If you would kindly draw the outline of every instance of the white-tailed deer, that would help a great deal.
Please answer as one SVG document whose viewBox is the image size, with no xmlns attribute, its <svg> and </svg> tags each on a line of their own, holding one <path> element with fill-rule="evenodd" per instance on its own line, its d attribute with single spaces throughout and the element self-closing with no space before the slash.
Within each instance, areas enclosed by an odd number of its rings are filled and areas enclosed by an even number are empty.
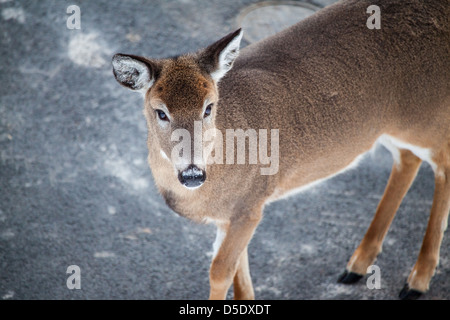
<svg viewBox="0 0 450 320">
<path fill-rule="evenodd" d="M 435 174 L 434 199 L 426 232 L 418 258 L 399 297 L 406 299 L 415 298 L 427 290 L 438 263 L 440 246 L 447 221 L 450 204 L 450 2 L 446 0 L 377 1 L 352 0 L 339 2 L 324 9 L 280 33 L 238 51 L 243 31 L 237 30 L 198 52 L 167 59 L 152 59 L 131 55 L 115 54 L 112 62 L 115 76 L 120 84 L 142 93 L 145 99 L 144 110 L 148 128 L 148 160 L 156 185 L 170 208 L 185 217 L 200 222 L 214 222 L 218 229 L 215 251 L 210 270 L 210 299 L 224 299 L 230 286 L 234 283 L 234 298 L 251 300 L 254 296 L 249 270 L 247 246 L 261 218 L 264 205 L 340 172 L 379 142 L 392 152 L 394 161 L 391 175 L 370 227 L 339 280 L 343 283 L 352 283 L 359 279 L 380 253 L 383 240 L 402 200 L 413 181 L 423 160 L 430 164 Z M 211 157 L 228 156 L 229 146 L 221 147 L 227 129 L 241 129 L 247 133 L 263 129 L 279 131 L 274 142 L 270 138 L 264 151 L 270 151 L 272 164 L 277 163 L 274 172 L 263 173 L 261 169 L 269 167 L 267 161 L 250 162 L 251 154 L 245 156 L 245 163 L 209 161 Z M 212 129 L 217 133 L 199 144 L 206 148 L 207 141 L 214 152 L 204 153 L 198 150 L 193 139 L 187 143 L 186 149 L 179 148 L 180 132 L 195 135 L 206 135 Z M 366 24 L 369 15 L 365 12 L 370 5 L 378 5 L 381 12 L 381 29 L 369 29 Z M 240 151 L 233 143 L 231 151 Z"/>
</svg>

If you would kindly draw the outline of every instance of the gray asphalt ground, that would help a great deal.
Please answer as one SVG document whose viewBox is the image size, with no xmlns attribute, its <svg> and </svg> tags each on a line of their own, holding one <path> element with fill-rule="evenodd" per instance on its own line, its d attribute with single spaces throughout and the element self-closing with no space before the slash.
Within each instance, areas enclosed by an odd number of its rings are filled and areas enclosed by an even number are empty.
<svg viewBox="0 0 450 320">
<path fill-rule="evenodd" d="M 112 55 L 117 52 L 130 53 L 159 58 L 196 50 L 213 42 L 234 29 L 237 14 L 256 0 L 223 0 L 195 1 L 191 0 L 69 1 L 54 0 L 22 1 L 0 0 L 0 299 L 206 299 L 209 291 L 208 272 L 216 229 L 210 225 L 198 225 L 179 217 L 168 208 L 157 192 L 147 165 L 146 132 L 141 97 L 120 87 L 113 78 L 110 63 Z M 368 227 L 389 175 L 392 160 L 387 151 L 381 147 L 365 157 L 358 167 L 303 193 L 267 206 L 264 218 L 249 247 L 251 271 L 257 299 L 396 299 L 418 255 L 432 201 L 434 182 L 432 169 L 424 163 L 417 179 L 403 202 L 384 244 L 383 251 L 376 263 L 381 269 L 381 289 L 368 290 L 365 279 L 352 286 L 337 284 L 337 279 Z M 450 299 L 450 238 L 447 233 L 442 245 L 440 264 L 425 299 Z M 81 30 L 68 30 L 66 8 L 73 3 L 81 7 Z M 71 265 L 78 265 L 81 271 L 81 289 L 68 290 L 66 269 Z M 313 4 L 322 7 L 333 1 L 313 0 Z"/>
</svg>

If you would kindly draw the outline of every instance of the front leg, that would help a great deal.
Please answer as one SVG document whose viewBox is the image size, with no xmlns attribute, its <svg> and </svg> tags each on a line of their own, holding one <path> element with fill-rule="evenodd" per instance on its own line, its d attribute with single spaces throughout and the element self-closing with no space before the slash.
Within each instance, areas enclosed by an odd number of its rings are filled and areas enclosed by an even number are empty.
<svg viewBox="0 0 450 320">
<path fill-rule="evenodd" d="M 242 216 L 232 219 L 228 225 L 221 230 L 226 233 L 216 255 L 213 259 L 210 270 L 210 300 L 224 300 L 231 285 L 234 279 L 237 286 L 235 289 L 235 298 L 244 298 L 246 299 L 253 298 L 253 290 L 251 281 L 248 270 L 247 250 L 247 246 L 253 235 L 255 230 L 261 219 L 262 214 L 260 210 L 257 214 L 251 214 L 247 216 Z"/>
</svg>

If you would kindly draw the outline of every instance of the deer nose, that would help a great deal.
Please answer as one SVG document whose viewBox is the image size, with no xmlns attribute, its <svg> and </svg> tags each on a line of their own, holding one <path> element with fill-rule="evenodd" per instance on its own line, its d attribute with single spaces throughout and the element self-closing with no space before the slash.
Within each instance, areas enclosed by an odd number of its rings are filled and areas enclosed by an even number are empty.
<svg viewBox="0 0 450 320">
<path fill-rule="evenodd" d="M 191 164 L 184 170 L 179 172 L 178 177 L 179 180 L 182 184 L 188 188 L 193 188 L 201 186 L 204 182 L 206 178 L 206 174 L 205 171 L 192 164 Z"/>
</svg>

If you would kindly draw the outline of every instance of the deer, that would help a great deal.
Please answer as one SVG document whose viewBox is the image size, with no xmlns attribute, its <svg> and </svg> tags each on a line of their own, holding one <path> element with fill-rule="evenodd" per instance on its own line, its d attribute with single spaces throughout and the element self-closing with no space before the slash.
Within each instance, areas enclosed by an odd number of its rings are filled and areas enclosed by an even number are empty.
<svg viewBox="0 0 450 320">
<path fill-rule="evenodd" d="M 117 53 L 111 58 L 114 78 L 123 86 L 142 94 L 147 128 L 148 163 L 158 191 L 169 207 L 178 214 L 197 223 L 213 223 L 217 228 L 217 235 L 213 245 L 214 252 L 209 271 L 210 299 L 226 299 L 229 289 L 233 286 L 234 299 L 255 299 L 249 267 L 248 246 L 260 221 L 266 204 L 292 195 L 343 172 L 357 163 L 362 156 L 381 143 L 392 155 L 392 168 L 389 179 L 370 226 L 337 280 L 344 285 L 355 283 L 363 277 L 382 249 L 383 241 L 398 209 L 423 161 L 430 165 L 434 173 L 435 187 L 431 211 L 422 245 L 415 264 L 399 294 L 399 299 L 416 299 L 426 293 L 439 262 L 440 247 L 447 224 L 450 206 L 450 29 L 448 21 L 450 6 L 449 0 L 392 0 L 346 0 L 330 5 L 272 36 L 240 48 L 244 30 L 240 29 L 197 51 L 166 58 L 157 58 Z M 248 154 L 245 163 L 218 163 L 208 160 L 226 150 L 215 147 L 225 131 L 229 129 L 278 129 L 278 139 L 271 139 L 266 147 L 278 162 L 275 171 L 263 174 L 262 169 L 267 167 L 267 162 L 248 163 Z M 372 4 L 380 7 L 381 27 L 370 30 L 366 24 L 368 17 L 366 10 Z M 217 133 L 198 143 L 202 147 L 211 146 L 211 153 L 194 150 L 192 137 L 195 130 L 204 135 L 209 129 Z M 172 136 L 177 129 L 191 134 L 191 140 L 185 137 L 187 150 L 176 149 L 182 139 Z"/>
</svg>

